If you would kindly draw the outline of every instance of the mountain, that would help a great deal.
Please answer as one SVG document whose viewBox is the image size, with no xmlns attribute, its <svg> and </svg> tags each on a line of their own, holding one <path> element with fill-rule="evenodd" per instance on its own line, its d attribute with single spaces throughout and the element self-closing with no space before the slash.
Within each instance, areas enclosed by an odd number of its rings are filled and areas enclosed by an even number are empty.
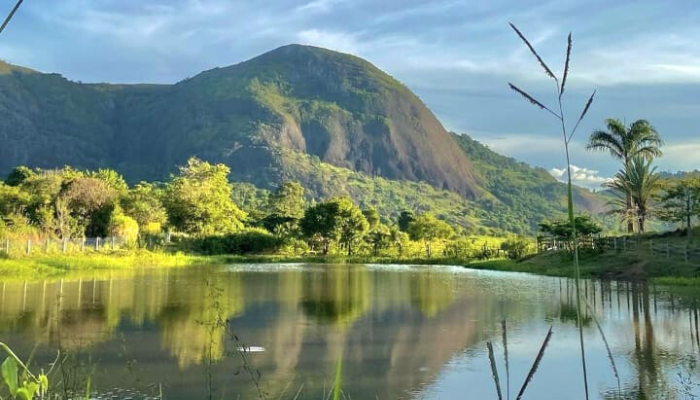
<svg viewBox="0 0 700 400">
<path fill-rule="evenodd" d="M 344 192 L 371 203 L 369 185 L 339 185 L 344 175 L 354 182 L 373 182 L 374 188 L 392 186 L 391 195 L 398 199 L 406 188 L 429 184 L 433 195 L 452 199 L 449 203 L 462 202 L 458 210 L 444 211 L 451 219 L 458 212 L 460 221 L 473 215 L 472 224 L 513 231 L 530 230 L 544 217 L 562 213 L 565 187 L 544 171 L 498 155 L 466 136 L 448 133 L 424 103 L 406 87 L 370 63 L 354 56 L 309 46 L 289 45 L 236 65 L 209 70 L 172 85 L 133 85 L 85 84 L 69 81 L 58 74 L 45 74 L 8 64 L 0 65 L 0 177 L 17 165 L 48 168 L 70 165 L 80 168 L 115 168 L 130 181 L 164 179 L 192 155 L 231 166 L 233 180 L 250 182 L 268 189 L 287 179 L 301 180 L 315 197 Z M 596 212 L 602 205 L 594 195 L 582 189 L 577 192 L 577 202 L 587 210 Z M 428 196 L 429 190 L 418 190 L 415 195 L 425 197 L 417 203 L 435 204 Z"/>
<path fill-rule="evenodd" d="M 77 162 L 86 167 L 109 165 L 117 167 L 130 179 L 167 177 L 175 165 L 194 155 L 230 165 L 235 176 L 244 179 L 277 180 L 275 150 L 284 148 L 307 153 L 333 165 L 387 178 L 427 182 L 469 197 L 478 196 L 479 185 L 468 158 L 454 146 L 449 134 L 423 103 L 404 86 L 366 61 L 353 56 L 312 47 L 289 45 L 234 66 L 206 71 L 190 79 L 169 86 L 83 85 L 68 81 L 56 75 L 14 73 L 4 76 L 0 85 L 3 123 L 1 136 L 10 142 L 0 162 L 0 172 L 20 162 L 51 166 Z M 19 143 L 33 143 L 30 148 Z"/>
</svg>

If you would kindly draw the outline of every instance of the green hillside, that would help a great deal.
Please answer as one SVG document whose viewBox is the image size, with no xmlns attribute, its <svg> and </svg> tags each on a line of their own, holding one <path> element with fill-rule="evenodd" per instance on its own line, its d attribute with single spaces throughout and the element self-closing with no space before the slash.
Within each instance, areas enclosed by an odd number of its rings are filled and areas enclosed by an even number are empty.
<svg viewBox="0 0 700 400">
<path fill-rule="evenodd" d="M 7 64 L 0 65 L 0 177 L 18 164 L 49 169 L 69 164 L 82 169 L 115 168 L 131 182 L 164 179 L 191 156 L 229 165 L 234 179 L 269 189 L 286 180 L 300 180 L 315 198 L 347 192 L 360 202 L 374 203 L 393 214 L 403 208 L 430 209 L 471 229 L 480 227 L 517 232 L 530 231 L 541 219 L 556 217 L 563 211 L 564 186 L 544 171 L 496 154 L 472 139 L 447 132 L 421 100 L 401 83 L 368 62 L 354 56 L 308 46 L 288 45 L 231 67 L 213 69 L 173 85 L 135 85 L 83 84 L 70 81 L 57 74 L 44 74 Z M 584 211 L 598 212 L 604 203 L 584 189 L 577 191 L 577 201 Z"/>
<path fill-rule="evenodd" d="M 484 196 L 480 202 L 487 209 L 491 208 L 490 203 L 493 207 L 504 209 L 501 211 L 523 216 L 542 215 L 555 215 L 561 212 L 566 206 L 566 186 L 554 178 L 544 168 L 534 168 L 523 162 L 498 154 L 467 135 L 461 135 L 453 133 L 453 137 L 460 147 L 471 160 L 486 192 L 492 194 L 492 197 Z M 592 192 L 587 189 L 576 187 L 574 193 L 576 205 L 583 211 L 595 214 L 605 212 L 607 199 Z"/>
</svg>

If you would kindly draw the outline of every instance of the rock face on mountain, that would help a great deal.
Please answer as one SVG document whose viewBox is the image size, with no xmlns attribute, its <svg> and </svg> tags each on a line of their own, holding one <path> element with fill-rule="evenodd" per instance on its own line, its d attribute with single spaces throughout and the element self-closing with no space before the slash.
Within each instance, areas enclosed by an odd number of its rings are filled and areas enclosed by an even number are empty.
<svg viewBox="0 0 700 400">
<path fill-rule="evenodd" d="M 131 182 L 165 179 L 191 156 L 229 165 L 232 180 L 251 182 L 260 187 L 271 188 L 286 180 L 299 180 L 314 197 L 349 194 L 357 200 L 381 206 L 381 202 L 417 210 L 429 210 L 457 222 L 477 218 L 490 227 L 513 232 L 534 229 L 540 220 L 555 216 L 565 208 L 565 187 L 546 172 L 497 154 L 467 136 L 447 132 L 427 106 L 405 86 L 370 63 L 354 56 L 309 46 L 289 45 L 233 66 L 212 69 L 172 85 L 149 85 L 85 84 L 69 81 L 58 74 L 47 74 L 0 62 L 0 178 L 18 164 L 49 169 L 69 165 L 79 168 L 115 168 Z M 599 198 L 581 189 L 576 198 L 586 211 L 597 211 L 603 206 Z M 424 182 L 435 188 L 455 193 L 429 194 L 404 181 Z M 439 196 L 446 209 L 429 208 Z"/>
<path fill-rule="evenodd" d="M 47 167 L 69 164 L 85 167 L 110 166 L 120 169 L 131 179 L 162 178 L 192 155 L 227 163 L 235 176 L 260 182 L 274 180 L 279 164 L 275 153 L 282 148 L 306 153 L 333 165 L 387 178 L 428 182 L 438 188 L 447 189 L 472 198 L 479 194 L 479 182 L 466 155 L 456 147 L 450 135 L 420 99 L 404 86 L 368 62 L 353 56 L 313 47 L 288 45 L 234 66 L 213 69 L 173 85 L 85 85 L 68 81 L 57 75 L 28 73 L 15 69 L 0 77 L 1 116 L 0 135 L 4 142 L 0 173 L 19 163 Z"/>
</svg>

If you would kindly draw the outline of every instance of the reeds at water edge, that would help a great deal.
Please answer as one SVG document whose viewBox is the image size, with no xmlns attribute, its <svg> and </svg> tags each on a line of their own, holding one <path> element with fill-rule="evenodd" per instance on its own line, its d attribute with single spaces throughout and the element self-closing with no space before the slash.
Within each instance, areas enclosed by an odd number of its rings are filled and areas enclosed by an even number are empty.
<svg viewBox="0 0 700 400">
<path fill-rule="evenodd" d="M 567 167 L 567 200 L 568 216 L 572 231 L 573 251 L 573 267 L 575 272 L 576 305 L 583 383 L 586 400 L 589 399 L 588 371 L 587 370 L 585 344 L 583 336 L 582 313 L 582 305 L 587 302 L 582 296 L 580 288 L 581 276 L 579 262 L 578 245 L 575 222 L 572 180 L 571 175 L 571 164 L 569 148 L 569 144 L 580 124 L 590 109 L 596 93 L 595 89 L 586 102 L 580 115 L 571 131 L 567 131 L 567 125 L 563 107 L 563 97 L 569 74 L 573 42 L 571 33 L 568 34 L 566 53 L 562 77 L 561 80 L 545 62 L 525 36 L 512 22 L 510 26 L 537 60 L 547 76 L 554 81 L 556 88 L 556 102 L 558 106 L 557 112 L 515 85 L 509 82 L 510 88 L 532 104 L 554 116 L 560 124 L 564 147 Z M 614 372 L 617 378 L 617 371 L 603 331 L 598 324 L 599 330 L 607 347 L 609 356 L 612 362 Z"/>
<path fill-rule="evenodd" d="M 544 356 L 546 350 L 548 346 L 553 333 L 551 325 L 548 331 L 535 359 L 517 395 L 516 400 L 520 400 L 534 377 Z M 487 341 L 487 345 L 489 361 L 496 390 L 498 399 L 503 400 L 503 392 L 498 371 L 494 349 L 492 341 Z M 507 387 L 506 388 L 506 399 L 510 400 L 510 382 L 509 359 L 507 347 L 507 329 L 505 319 L 502 323 L 502 336 L 504 351 L 504 359 L 506 370 Z"/>
</svg>

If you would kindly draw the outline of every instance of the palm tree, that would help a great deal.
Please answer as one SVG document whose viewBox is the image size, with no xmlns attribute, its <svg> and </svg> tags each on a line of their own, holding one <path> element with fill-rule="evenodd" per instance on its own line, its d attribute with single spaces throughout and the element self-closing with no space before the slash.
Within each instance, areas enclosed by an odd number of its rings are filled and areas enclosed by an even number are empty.
<svg viewBox="0 0 700 400">
<path fill-rule="evenodd" d="M 635 218 L 638 223 L 638 232 L 644 233 L 645 229 L 645 222 L 651 213 L 651 204 L 654 196 L 661 187 L 661 177 L 656 171 L 656 167 L 652 167 L 652 161 L 640 155 L 637 155 L 632 157 L 626 165 L 625 169 L 618 172 L 613 180 L 605 185 L 623 194 L 625 198 L 618 201 L 612 201 L 613 205 L 619 205 L 612 212 L 621 213 L 628 222 L 632 223 Z M 628 207 L 627 199 L 631 199 Z"/>
<path fill-rule="evenodd" d="M 623 162 L 623 171 L 626 173 L 633 158 L 639 156 L 648 161 L 663 154 L 659 148 L 664 144 L 655 128 L 647 120 L 637 120 L 627 127 L 618 119 L 606 119 L 607 130 L 595 130 L 590 137 L 586 149 L 590 151 L 599 151 L 608 152 L 615 158 Z M 632 214 L 632 197 L 630 192 L 625 192 L 626 214 Z M 628 219 L 628 232 L 634 232 L 634 222 Z"/>
</svg>

